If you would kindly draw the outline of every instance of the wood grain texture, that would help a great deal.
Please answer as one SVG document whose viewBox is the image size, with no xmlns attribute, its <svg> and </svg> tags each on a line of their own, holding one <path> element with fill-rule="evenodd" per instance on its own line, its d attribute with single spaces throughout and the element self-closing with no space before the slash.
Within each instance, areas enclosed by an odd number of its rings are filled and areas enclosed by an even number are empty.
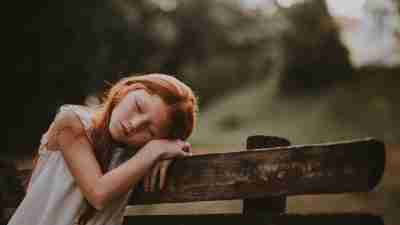
<svg viewBox="0 0 400 225">
<path fill-rule="evenodd" d="M 247 199 L 243 199 L 243 214 L 246 215 L 258 214 L 271 213 L 284 213 L 286 209 L 286 196 L 276 196 L 272 197 L 255 198 Z M 284 138 L 275 136 L 258 135 L 248 136 L 246 142 L 246 150 L 252 150 L 260 148 L 267 148 L 285 146 L 290 146 L 290 141 Z"/>
<path fill-rule="evenodd" d="M 215 200 L 243 199 L 278 196 L 296 195 L 369 191 L 378 183 L 383 173 L 385 161 L 385 153 L 383 143 L 374 139 L 365 139 L 334 143 L 281 147 L 262 149 L 255 151 L 247 151 L 198 155 L 175 160 L 169 168 L 167 181 L 164 190 L 147 193 L 138 188 L 135 189 L 130 204 L 147 204 L 169 202 L 181 202 Z"/>
</svg>

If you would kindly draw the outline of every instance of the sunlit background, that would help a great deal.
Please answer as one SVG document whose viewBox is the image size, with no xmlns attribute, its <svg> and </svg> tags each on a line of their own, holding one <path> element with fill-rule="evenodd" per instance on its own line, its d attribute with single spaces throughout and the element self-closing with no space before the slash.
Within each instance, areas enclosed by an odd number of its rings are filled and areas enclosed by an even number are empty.
<svg viewBox="0 0 400 225">
<path fill-rule="evenodd" d="M 139 0 L 80 0 L 61 1 L 31 1 L 22 7 L 16 3 L 14 11 L 19 13 L 11 18 L 7 44 L 11 50 L 6 52 L 8 65 L 12 68 L 5 85 L 15 88 L 4 95 L 6 115 L 6 145 L 1 153 L 3 160 L 14 163 L 19 168 L 29 168 L 31 158 L 36 149 L 42 134 L 47 128 L 59 106 L 65 103 L 95 105 L 107 85 L 121 78 L 125 72 L 143 73 L 156 72 L 171 74 L 188 83 L 197 93 L 200 103 L 199 125 L 190 139 L 196 153 L 232 151 L 244 150 L 247 135 L 259 134 L 287 137 L 294 144 L 306 144 L 339 141 L 374 136 L 387 144 L 387 166 L 383 180 L 373 192 L 322 196 L 289 197 L 289 211 L 301 213 L 316 212 L 369 212 L 384 215 L 385 225 L 397 225 L 400 219 L 400 121 L 399 91 L 400 79 L 400 1 L 392 0 Z M 188 213 L 193 210 L 199 213 L 233 212 L 242 210 L 239 200 L 207 203 L 129 208 L 128 213 Z"/>
</svg>

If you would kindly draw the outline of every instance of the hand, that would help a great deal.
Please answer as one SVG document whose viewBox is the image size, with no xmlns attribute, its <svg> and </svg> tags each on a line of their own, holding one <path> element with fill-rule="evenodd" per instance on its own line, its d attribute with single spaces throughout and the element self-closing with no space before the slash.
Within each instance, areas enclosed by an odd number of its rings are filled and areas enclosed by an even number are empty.
<svg viewBox="0 0 400 225">
<path fill-rule="evenodd" d="M 146 149 L 157 156 L 156 158 L 159 160 L 166 160 L 191 155 L 191 145 L 187 142 L 177 139 L 173 140 L 165 139 L 155 139 L 157 140 L 152 140 L 147 143 L 144 147 Z"/>
<path fill-rule="evenodd" d="M 191 147 L 189 143 L 178 140 L 171 141 L 166 140 L 167 142 L 160 140 L 157 143 L 153 143 L 153 147 L 159 147 L 160 144 L 164 150 L 160 154 L 160 161 L 156 162 L 154 166 L 149 171 L 147 175 L 145 175 L 143 182 L 143 188 L 145 192 L 151 191 L 151 192 L 155 191 L 156 187 L 157 179 L 159 179 L 159 188 L 161 191 L 164 187 L 167 173 L 167 170 L 172 162 L 173 159 L 169 157 L 177 157 L 191 155 Z M 159 145 L 155 146 L 154 145 Z"/>
<path fill-rule="evenodd" d="M 157 162 L 154 166 L 144 178 L 143 183 L 143 188 L 145 192 L 147 192 L 151 191 L 151 192 L 155 191 L 157 179 L 159 179 L 159 189 L 162 190 L 164 186 L 168 167 L 172 163 L 172 159 L 168 160 L 164 160 Z"/>
</svg>

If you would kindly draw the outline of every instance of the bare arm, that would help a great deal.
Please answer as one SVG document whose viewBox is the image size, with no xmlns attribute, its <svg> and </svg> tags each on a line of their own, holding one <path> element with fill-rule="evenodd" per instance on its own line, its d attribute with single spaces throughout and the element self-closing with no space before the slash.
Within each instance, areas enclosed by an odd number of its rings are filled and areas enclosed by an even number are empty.
<svg viewBox="0 0 400 225">
<path fill-rule="evenodd" d="M 55 144 L 62 152 L 63 156 L 70 171 L 85 197 L 94 208 L 101 210 L 106 205 L 108 201 L 115 197 L 128 191 L 139 182 L 139 181 L 153 165 L 153 164 L 164 156 L 164 158 L 178 156 L 179 154 L 165 154 L 159 144 L 147 145 L 141 149 L 130 159 L 123 163 L 118 167 L 104 174 L 102 174 L 99 164 L 95 157 L 93 149 L 85 134 L 84 128 L 77 117 L 74 112 L 68 111 L 62 111 L 57 117 L 54 123 L 50 129 L 49 144 Z"/>
</svg>

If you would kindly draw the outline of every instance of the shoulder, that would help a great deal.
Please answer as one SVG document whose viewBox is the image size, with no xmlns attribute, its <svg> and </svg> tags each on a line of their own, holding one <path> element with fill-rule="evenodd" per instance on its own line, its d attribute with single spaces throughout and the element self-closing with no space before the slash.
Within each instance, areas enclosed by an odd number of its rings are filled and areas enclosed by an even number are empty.
<svg viewBox="0 0 400 225">
<path fill-rule="evenodd" d="M 74 110 L 70 109 L 65 109 L 65 105 L 64 107 L 63 105 L 57 114 L 53 122 L 54 126 L 59 129 L 67 129 L 67 128 L 73 131 L 80 132 L 84 131 L 84 127 L 79 116 Z"/>
<path fill-rule="evenodd" d="M 85 128 L 80 118 L 76 111 L 72 109 L 68 106 L 62 106 L 56 115 L 54 120 L 51 125 L 48 132 L 49 132 L 48 136 L 49 136 L 48 142 L 50 146 L 57 147 L 61 147 L 67 145 L 69 145 L 78 140 L 82 137 L 86 137 L 86 133 Z"/>
</svg>

